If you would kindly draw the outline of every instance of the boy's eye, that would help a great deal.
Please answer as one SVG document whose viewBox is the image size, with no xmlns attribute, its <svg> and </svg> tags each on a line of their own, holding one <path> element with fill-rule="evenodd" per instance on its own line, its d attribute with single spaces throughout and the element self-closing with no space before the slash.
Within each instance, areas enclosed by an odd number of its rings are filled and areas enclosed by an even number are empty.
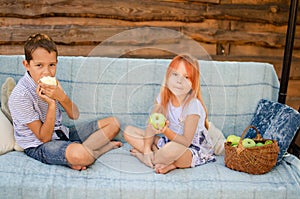
<svg viewBox="0 0 300 199">
<path fill-rule="evenodd" d="M 55 67 L 57 65 L 55 64 L 50 64 L 51 67 Z"/>
</svg>

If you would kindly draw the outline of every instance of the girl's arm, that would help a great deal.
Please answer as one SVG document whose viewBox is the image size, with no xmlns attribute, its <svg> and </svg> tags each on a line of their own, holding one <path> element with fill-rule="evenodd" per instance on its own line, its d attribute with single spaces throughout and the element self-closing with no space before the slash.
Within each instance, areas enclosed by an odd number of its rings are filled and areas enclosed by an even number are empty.
<svg viewBox="0 0 300 199">
<path fill-rule="evenodd" d="M 184 123 L 184 131 L 183 135 L 179 135 L 177 134 L 167 127 L 163 128 L 162 133 L 170 140 L 178 143 L 183 145 L 187 147 L 189 147 L 191 143 L 197 128 L 200 117 L 199 115 L 193 114 L 192 115 L 188 115 Z"/>
<path fill-rule="evenodd" d="M 144 154 L 151 153 L 152 151 L 152 147 L 154 140 L 154 136 L 157 132 L 147 120 L 147 127 L 145 131 L 144 142 Z M 156 102 L 153 109 L 151 113 L 163 113 L 163 111 L 160 105 Z"/>
</svg>

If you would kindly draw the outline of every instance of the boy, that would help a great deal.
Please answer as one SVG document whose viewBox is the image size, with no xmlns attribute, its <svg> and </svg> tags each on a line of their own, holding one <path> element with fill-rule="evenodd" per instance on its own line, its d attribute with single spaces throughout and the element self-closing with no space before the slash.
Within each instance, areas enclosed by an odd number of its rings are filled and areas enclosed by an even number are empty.
<svg viewBox="0 0 300 199">
<path fill-rule="evenodd" d="M 25 59 L 23 62 L 26 72 L 14 89 L 9 99 L 9 108 L 13 119 L 14 131 L 16 141 L 24 150 L 27 155 L 46 164 L 64 165 L 76 170 L 84 170 L 90 165 L 101 155 L 110 150 L 121 146 L 121 142 L 111 141 L 119 131 L 119 123 L 116 118 L 112 117 L 106 118 L 76 127 L 68 128 L 62 124 L 62 114 L 58 104 L 60 104 L 70 118 L 75 120 L 79 118 L 79 111 L 77 107 L 65 93 L 59 81 L 57 81 L 57 85 L 49 85 L 41 82 L 40 79 L 47 76 L 54 77 L 56 75 L 58 51 L 54 42 L 50 37 L 44 34 L 34 34 L 29 37 L 26 42 L 24 47 L 25 53 Z"/>
</svg>

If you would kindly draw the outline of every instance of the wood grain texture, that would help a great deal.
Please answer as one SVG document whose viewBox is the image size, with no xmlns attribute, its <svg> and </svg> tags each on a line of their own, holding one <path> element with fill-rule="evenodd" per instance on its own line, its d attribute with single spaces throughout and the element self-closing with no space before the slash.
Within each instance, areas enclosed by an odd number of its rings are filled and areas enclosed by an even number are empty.
<svg viewBox="0 0 300 199">
<path fill-rule="evenodd" d="M 280 80 L 283 56 L 284 51 L 289 9 L 289 1 L 285 0 L 197 0 L 109 0 L 104 1 L 94 0 L 49 0 L 45 1 L 31 0 L 16 1 L 10 0 L 0 0 L 0 54 L 23 54 L 23 48 L 24 42 L 31 33 L 42 32 L 48 34 L 57 42 L 60 55 L 90 56 L 99 45 L 106 45 L 104 51 L 99 55 L 112 56 L 154 58 L 172 58 L 173 53 L 163 49 L 169 45 L 184 50 L 180 44 L 180 38 L 162 38 L 159 34 L 151 37 L 145 37 L 142 41 L 133 35 L 121 40 L 110 40 L 113 36 L 138 28 L 152 27 L 166 29 L 178 32 L 195 41 L 206 50 L 212 59 L 227 61 L 257 61 L 272 63 Z M 290 73 L 290 80 L 287 100 L 287 104 L 298 110 L 300 103 L 299 95 L 300 67 L 300 20 L 298 20 L 295 35 L 293 56 Z M 130 52 L 132 46 L 140 47 Z M 300 19 L 300 11 L 298 11 L 298 19 Z"/>
</svg>

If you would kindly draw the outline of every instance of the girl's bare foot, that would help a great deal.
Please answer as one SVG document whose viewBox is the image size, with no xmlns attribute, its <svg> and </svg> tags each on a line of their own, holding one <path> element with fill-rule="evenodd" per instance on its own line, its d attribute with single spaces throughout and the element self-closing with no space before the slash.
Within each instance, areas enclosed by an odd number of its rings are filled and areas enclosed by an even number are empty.
<svg viewBox="0 0 300 199">
<path fill-rule="evenodd" d="M 132 156 L 133 155 L 135 157 L 136 157 L 143 163 L 147 166 L 153 168 L 153 164 L 152 161 L 153 157 L 153 153 L 145 154 L 142 153 L 137 150 L 137 149 L 134 148 L 130 150 Z"/>
<path fill-rule="evenodd" d="M 155 168 L 156 173 L 161 174 L 165 174 L 172 170 L 176 169 L 177 167 L 173 164 L 167 165 L 161 164 L 157 164 L 156 163 Z"/>
</svg>

